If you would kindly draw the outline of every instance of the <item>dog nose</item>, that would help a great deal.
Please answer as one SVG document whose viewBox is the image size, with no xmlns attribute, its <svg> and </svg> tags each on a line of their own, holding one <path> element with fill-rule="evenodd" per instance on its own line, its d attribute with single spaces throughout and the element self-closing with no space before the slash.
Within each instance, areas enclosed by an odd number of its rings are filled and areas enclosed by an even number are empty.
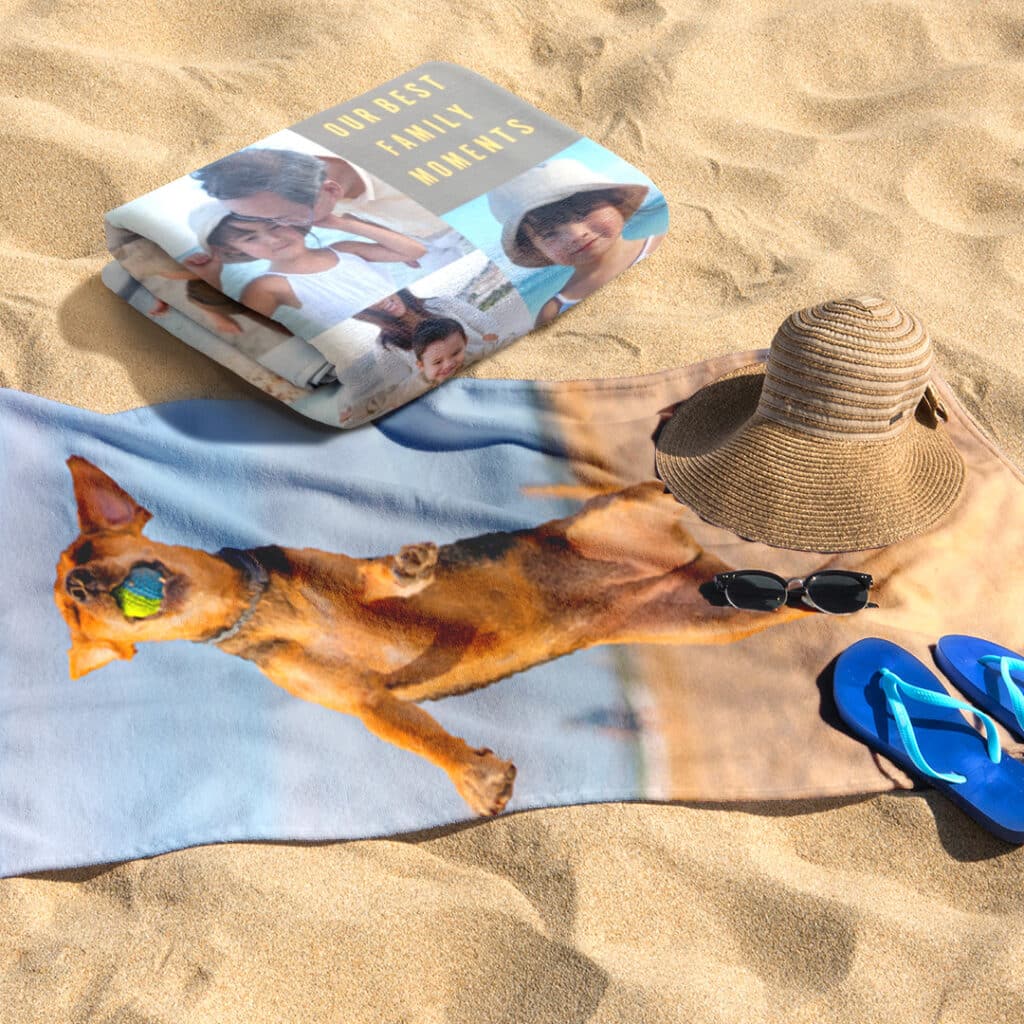
<svg viewBox="0 0 1024 1024">
<path fill-rule="evenodd" d="M 68 593 L 76 600 L 83 602 L 87 600 L 100 589 L 98 582 L 91 572 L 86 569 L 75 569 L 66 577 L 65 586 Z"/>
</svg>

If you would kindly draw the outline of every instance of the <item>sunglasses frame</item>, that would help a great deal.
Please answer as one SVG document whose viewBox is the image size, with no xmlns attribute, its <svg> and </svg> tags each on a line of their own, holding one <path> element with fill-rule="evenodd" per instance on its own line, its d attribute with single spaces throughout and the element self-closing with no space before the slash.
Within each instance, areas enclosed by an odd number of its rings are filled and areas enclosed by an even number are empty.
<svg viewBox="0 0 1024 1024">
<path fill-rule="evenodd" d="M 738 610 L 753 611 L 758 609 L 745 608 L 734 603 L 728 592 L 728 584 L 739 577 L 751 574 L 755 574 L 772 578 L 781 584 L 786 592 L 781 603 L 776 607 L 764 611 L 776 611 L 786 604 L 790 595 L 799 592 L 803 603 L 823 614 L 838 615 L 854 614 L 866 608 L 875 607 L 869 600 L 864 605 L 849 612 L 834 612 L 821 607 L 810 596 L 807 591 L 808 585 L 817 578 L 832 576 L 840 576 L 860 582 L 870 591 L 874 584 L 873 578 L 870 574 L 849 570 L 820 570 L 802 578 L 784 578 L 773 572 L 757 569 L 749 570 L 738 570 L 717 574 L 712 578 L 714 583 L 730 605 Z"/>
</svg>

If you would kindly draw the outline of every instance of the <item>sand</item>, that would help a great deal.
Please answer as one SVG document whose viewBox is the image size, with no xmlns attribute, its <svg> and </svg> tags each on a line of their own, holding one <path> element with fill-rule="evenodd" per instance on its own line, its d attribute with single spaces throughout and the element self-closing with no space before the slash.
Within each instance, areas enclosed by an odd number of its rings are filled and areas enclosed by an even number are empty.
<svg viewBox="0 0 1024 1024">
<path fill-rule="evenodd" d="M 112 298 L 100 282 L 103 211 L 428 59 L 455 60 L 483 73 L 647 170 L 667 196 L 674 224 L 660 251 L 576 310 L 474 370 L 478 376 L 572 378 L 643 373 L 766 343 L 791 309 L 856 292 L 884 292 L 918 314 L 931 330 L 945 378 L 994 439 L 1024 465 L 1024 15 L 1018 2 L 887 2 L 598 0 L 421 6 L 407 0 L 341 5 L 288 0 L 33 2 L 0 4 L 0 384 L 108 412 L 180 397 L 250 397 L 250 389 Z M 0 882 L 0 1021 L 124 1024 L 219 1022 L 574 1022 L 1019 1021 L 1024 1017 L 1024 854 L 991 838 L 935 794 L 900 793 L 866 800 L 734 807 L 599 806 L 526 813 L 436 834 L 343 844 L 239 844 L 182 851 L 146 860 Z M 738 709 L 736 727 L 770 743 Z"/>
</svg>

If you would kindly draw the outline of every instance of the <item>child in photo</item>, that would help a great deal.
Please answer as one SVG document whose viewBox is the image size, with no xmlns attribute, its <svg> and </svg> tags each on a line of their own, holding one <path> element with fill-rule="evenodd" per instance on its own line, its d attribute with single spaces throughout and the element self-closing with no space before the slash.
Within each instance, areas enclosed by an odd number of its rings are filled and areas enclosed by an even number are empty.
<svg viewBox="0 0 1024 1024">
<path fill-rule="evenodd" d="M 356 314 L 354 318 L 377 327 L 380 332 L 378 340 L 384 349 L 411 352 L 413 337 L 417 328 L 423 321 L 440 317 L 457 320 L 466 331 L 469 355 L 480 356 L 490 351 L 500 340 L 498 323 L 491 314 L 453 296 L 441 296 L 420 297 L 408 289 L 401 289 Z"/>
<path fill-rule="evenodd" d="M 644 202 L 649 190 L 646 185 L 619 183 L 605 179 L 575 159 L 562 158 L 542 163 L 488 194 L 488 202 L 493 215 L 502 225 L 501 244 L 510 262 L 526 267 L 565 266 L 575 271 L 560 291 L 541 306 L 535 325 L 546 324 L 653 251 L 664 236 L 652 236 L 645 239 L 626 239 L 622 233 L 626 223 Z"/>
<path fill-rule="evenodd" d="M 401 406 L 456 375 L 469 362 L 467 334 L 463 325 L 453 318 L 436 317 L 421 321 L 414 330 L 406 348 L 404 342 L 400 347 L 415 359 L 415 370 L 404 362 L 393 369 L 398 379 L 389 387 L 377 388 L 366 400 L 345 406 L 339 412 L 339 424 L 354 426 Z"/>
<path fill-rule="evenodd" d="M 294 226 L 351 231 L 349 216 L 368 218 L 426 243 L 425 255 L 418 265 L 426 272 L 442 267 L 462 256 L 461 237 L 449 225 L 404 193 L 338 156 L 317 156 L 296 151 L 253 147 L 228 155 L 191 174 L 210 195 L 240 217 L 255 220 L 270 220 Z"/>
<path fill-rule="evenodd" d="M 436 318 L 421 322 L 416 329 L 412 341 L 412 348 L 420 373 L 425 381 L 432 386 L 442 383 L 457 373 L 463 366 L 466 360 L 467 338 L 465 330 L 459 322 L 448 318 Z"/>
<path fill-rule="evenodd" d="M 270 263 L 269 271 L 248 282 L 239 299 L 247 307 L 271 318 L 283 305 L 301 310 L 305 318 L 324 328 L 344 320 L 366 306 L 367 302 L 394 289 L 389 275 L 371 264 L 417 260 L 426 250 L 422 244 L 391 229 L 346 216 L 345 230 L 364 236 L 368 241 L 343 241 L 321 248 L 307 249 L 306 238 L 310 228 L 239 218 L 217 203 L 198 208 L 189 219 L 204 250 L 220 264 L 265 260 Z M 209 263 L 201 266 L 190 259 L 185 262 L 218 288 L 220 274 Z"/>
</svg>

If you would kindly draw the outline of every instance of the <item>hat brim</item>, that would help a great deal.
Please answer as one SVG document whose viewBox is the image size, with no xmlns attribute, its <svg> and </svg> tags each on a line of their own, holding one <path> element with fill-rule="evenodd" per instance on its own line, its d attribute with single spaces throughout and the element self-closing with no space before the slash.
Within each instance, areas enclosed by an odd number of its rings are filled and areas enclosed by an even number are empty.
<svg viewBox="0 0 1024 1024">
<path fill-rule="evenodd" d="M 764 377 L 763 363 L 741 368 L 703 388 L 679 406 L 658 437 L 656 455 L 658 473 L 675 497 L 708 521 L 747 539 L 789 549 L 830 553 L 882 547 L 927 530 L 951 509 L 963 487 L 964 464 L 947 432 L 914 417 L 900 434 L 882 441 L 841 441 L 807 435 L 756 413 Z"/>
<path fill-rule="evenodd" d="M 609 182 L 598 182 L 566 186 L 538 196 L 537 200 L 528 210 L 524 210 L 516 217 L 503 223 L 501 240 L 502 248 L 512 263 L 526 267 L 541 267 L 553 265 L 552 261 L 542 254 L 531 243 L 519 244 L 517 238 L 523 218 L 533 210 L 558 202 L 580 193 L 616 189 L 624 194 L 623 200 L 615 205 L 625 221 L 629 220 L 645 201 L 650 190 L 647 186 Z"/>
</svg>

